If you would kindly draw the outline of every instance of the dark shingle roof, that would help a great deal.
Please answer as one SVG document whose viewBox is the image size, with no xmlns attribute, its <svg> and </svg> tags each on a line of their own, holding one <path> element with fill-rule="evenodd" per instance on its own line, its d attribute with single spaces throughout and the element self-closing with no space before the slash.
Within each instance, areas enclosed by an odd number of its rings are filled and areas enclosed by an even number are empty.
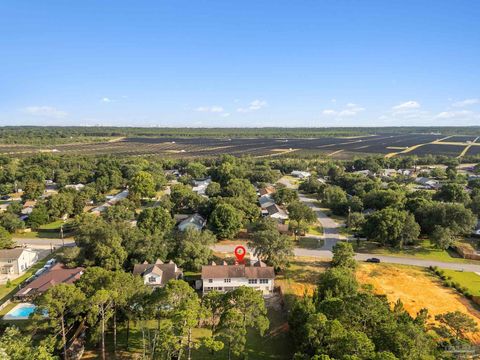
<svg viewBox="0 0 480 360">
<path fill-rule="evenodd" d="M 51 287 L 58 284 L 63 283 L 71 284 L 78 280 L 84 272 L 84 267 L 69 268 L 65 267 L 62 263 L 58 263 L 55 265 L 46 272 L 17 292 L 15 296 L 21 297 L 22 296 L 27 296 L 39 293 L 43 293 Z"/>
<path fill-rule="evenodd" d="M 268 267 L 250 266 L 248 267 L 244 265 L 211 265 L 207 266 L 202 266 L 202 279 L 217 278 L 247 278 L 251 279 L 266 278 L 273 279 L 275 276 L 273 267 Z"/>
</svg>

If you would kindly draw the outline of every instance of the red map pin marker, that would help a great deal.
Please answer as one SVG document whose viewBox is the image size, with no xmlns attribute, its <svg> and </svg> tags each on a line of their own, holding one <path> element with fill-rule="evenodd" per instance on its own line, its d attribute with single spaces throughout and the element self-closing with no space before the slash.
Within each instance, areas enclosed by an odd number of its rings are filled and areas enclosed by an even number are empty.
<svg viewBox="0 0 480 360">
<path fill-rule="evenodd" d="M 240 245 L 235 248 L 234 253 L 238 261 L 238 262 L 242 262 L 246 254 L 246 248 Z"/>
</svg>

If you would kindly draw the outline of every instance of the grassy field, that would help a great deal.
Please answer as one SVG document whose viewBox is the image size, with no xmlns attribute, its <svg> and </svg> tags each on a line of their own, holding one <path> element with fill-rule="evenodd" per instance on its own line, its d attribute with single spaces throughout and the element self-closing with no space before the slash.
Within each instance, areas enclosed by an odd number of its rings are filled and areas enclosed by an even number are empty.
<svg viewBox="0 0 480 360">
<path fill-rule="evenodd" d="M 250 331 L 247 336 L 246 351 L 249 360 L 287 360 L 292 358 L 292 350 L 290 347 L 291 342 L 288 336 L 288 329 L 284 312 L 273 308 L 269 308 L 268 317 L 270 321 L 270 328 L 262 338 L 257 332 Z M 132 359 L 137 358 L 143 352 L 142 337 L 142 333 L 139 324 L 132 323 L 130 331 L 129 348 L 129 352 L 124 352 L 121 357 L 123 359 Z M 205 347 L 201 347 L 192 351 L 192 358 L 196 360 L 223 359 L 227 359 L 227 348 L 213 355 Z M 197 328 L 193 330 L 193 339 L 198 344 L 201 338 L 210 335 L 211 331 L 205 328 Z M 118 345 L 119 349 L 126 349 L 126 328 L 120 326 L 118 330 Z M 82 359 L 97 359 L 99 354 L 98 350 L 92 344 Z M 157 321 L 151 319 L 147 324 L 148 327 L 153 329 L 157 327 Z M 110 333 L 107 339 L 107 345 L 111 351 L 112 338 Z M 238 360 L 244 357 L 234 357 L 232 359 Z"/>
<path fill-rule="evenodd" d="M 363 263 L 359 265 L 357 272 L 357 278 L 360 283 L 372 285 L 376 293 L 386 295 L 389 302 L 393 303 L 400 299 L 409 313 L 414 316 L 423 308 L 427 308 L 430 315 L 430 322 L 433 322 L 435 315 L 457 310 L 469 315 L 480 325 L 480 313 L 473 303 L 453 289 L 445 287 L 439 279 L 426 269 L 395 264 L 371 264 Z M 478 344 L 480 344 L 480 334 L 476 334 L 471 338 Z"/>
<path fill-rule="evenodd" d="M 471 263 L 479 264 L 480 262 L 478 261 L 461 258 L 456 252 L 438 249 L 427 240 L 423 240 L 417 247 L 411 248 L 399 249 L 387 247 L 379 247 L 378 243 L 366 241 L 362 241 L 360 245 L 354 242 L 352 243 L 356 252 L 365 253 L 369 253 L 383 255 L 403 257 L 409 257 L 446 262 Z"/>
<path fill-rule="evenodd" d="M 284 295 L 287 306 L 288 307 L 295 298 L 303 296 L 305 294 L 312 295 L 317 283 L 318 277 L 321 272 L 325 271 L 329 264 L 327 260 L 323 261 L 316 258 L 300 257 L 296 257 L 292 262 L 289 268 L 276 277 L 276 285 L 280 286 Z"/>
<path fill-rule="evenodd" d="M 442 269 L 446 276 L 450 276 L 454 282 L 458 282 L 462 286 L 467 288 L 472 295 L 476 296 L 480 296 L 480 277 L 478 274 L 471 272 L 465 272 L 447 269 Z"/>
</svg>

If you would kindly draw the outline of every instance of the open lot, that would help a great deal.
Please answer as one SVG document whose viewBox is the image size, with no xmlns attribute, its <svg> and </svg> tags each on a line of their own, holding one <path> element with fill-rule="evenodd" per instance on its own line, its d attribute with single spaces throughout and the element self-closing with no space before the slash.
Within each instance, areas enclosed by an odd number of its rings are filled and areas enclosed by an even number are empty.
<svg viewBox="0 0 480 360">
<path fill-rule="evenodd" d="M 0 154 L 8 155 L 25 156 L 40 152 L 62 154 L 83 154 L 87 155 L 112 154 L 121 156 L 132 155 L 161 155 L 167 157 L 210 157 L 228 154 L 236 156 L 249 155 L 256 157 L 277 156 L 284 154 L 321 154 L 335 158 L 350 158 L 363 154 L 381 154 L 391 156 L 401 155 L 400 153 L 421 155 L 430 154 L 438 154 L 458 156 L 476 137 L 467 135 L 447 136 L 436 134 L 376 134 L 354 137 L 328 137 L 302 138 L 237 138 L 191 137 L 187 138 L 177 137 L 127 137 L 116 140 L 90 143 L 62 144 L 45 146 L 31 145 L 0 145 Z M 467 154 L 477 153 L 480 143 L 474 142 Z"/>
<path fill-rule="evenodd" d="M 360 265 L 357 272 L 357 278 L 361 283 L 373 285 L 375 292 L 387 296 L 389 302 L 393 303 L 400 299 L 403 303 L 406 310 L 412 315 L 414 315 L 423 308 L 427 308 L 431 317 L 429 321 L 433 321 L 435 315 L 457 310 L 469 315 L 480 325 L 480 313 L 473 303 L 463 296 L 451 288 L 445 287 L 438 278 L 426 269 L 399 265 L 385 264 L 365 264 Z M 480 344 L 480 334 L 476 334 L 472 339 L 475 343 Z"/>
</svg>

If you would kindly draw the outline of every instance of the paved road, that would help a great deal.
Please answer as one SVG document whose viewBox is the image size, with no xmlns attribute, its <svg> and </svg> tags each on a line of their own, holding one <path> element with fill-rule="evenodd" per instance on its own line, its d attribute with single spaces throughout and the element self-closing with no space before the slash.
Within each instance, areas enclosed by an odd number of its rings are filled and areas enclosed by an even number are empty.
<svg viewBox="0 0 480 360">
<path fill-rule="evenodd" d="M 13 238 L 14 241 L 16 241 L 17 245 L 26 245 L 35 248 L 50 248 L 51 246 L 56 247 L 62 246 L 62 239 L 38 238 Z M 73 239 L 64 239 L 65 246 L 73 246 L 75 243 Z"/>
<path fill-rule="evenodd" d="M 340 225 L 331 218 L 326 215 L 315 203 L 317 200 L 308 197 L 304 195 L 299 193 L 299 200 L 304 203 L 312 209 L 316 213 L 318 221 L 319 221 L 323 228 L 324 233 L 322 237 L 307 235 L 307 237 L 312 238 L 319 238 L 324 239 L 324 245 L 319 250 L 332 250 L 337 242 L 343 239 L 339 232 Z"/>
<path fill-rule="evenodd" d="M 423 267 L 436 266 L 440 268 L 472 272 L 480 272 L 480 265 L 463 263 L 444 262 L 406 257 L 398 257 L 364 253 L 357 253 L 355 257 L 357 261 L 364 261 L 369 258 L 375 257 L 381 260 L 381 262 L 387 263 L 407 265 Z M 296 248 L 294 250 L 295 256 L 300 256 L 317 258 L 322 259 L 332 259 L 332 252 L 328 250 Z M 222 253 L 229 253 L 233 254 L 234 249 L 237 245 L 221 245 L 217 244 L 212 246 L 212 250 Z M 246 250 L 251 253 L 251 248 Z"/>
</svg>

